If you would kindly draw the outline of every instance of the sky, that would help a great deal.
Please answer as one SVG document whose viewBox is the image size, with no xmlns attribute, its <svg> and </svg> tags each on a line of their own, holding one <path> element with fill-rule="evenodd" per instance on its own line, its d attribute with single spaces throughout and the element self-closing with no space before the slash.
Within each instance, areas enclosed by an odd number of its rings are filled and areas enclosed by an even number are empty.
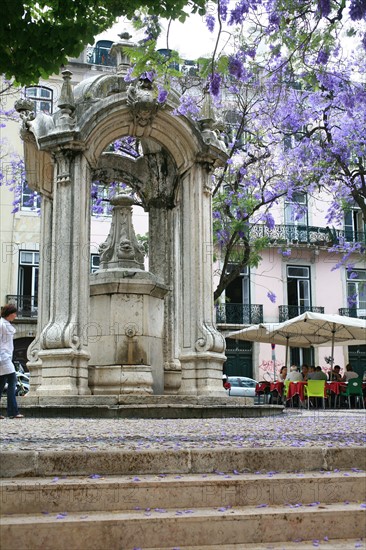
<svg viewBox="0 0 366 550">
<path fill-rule="evenodd" d="M 166 31 L 158 38 L 158 48 L 168 48 L 177 50 L 183 59 L 196 59 L 201 56 L 212 54 L 216 38 L 215 33 L 210 33 L 207 28 L 203 17 L 196 15 L 190 15 L 184 24 L 177 21 L 173 21 L 170 26 L 168 46 L 167 41 L 166 30 L 168 26 L 167 20 L 163 20 L 163 29 Z M 143 37 L 142 33 L 138 34 L 132 27 L 126 18 L 120 18 L 119 22 L 110 29 L 97 36 L 94 41 L 103 40 L 108 40 L 119 41 L 118 34 L 124 31 L 129 31 L 137 40 Z"/>
</svg>

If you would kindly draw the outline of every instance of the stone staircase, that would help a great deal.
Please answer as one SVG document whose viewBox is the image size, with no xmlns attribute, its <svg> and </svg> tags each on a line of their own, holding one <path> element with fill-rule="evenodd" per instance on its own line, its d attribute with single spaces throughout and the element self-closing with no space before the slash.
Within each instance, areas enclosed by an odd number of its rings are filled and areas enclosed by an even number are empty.
<svg viewBox="0 0 366 550">
<path fill-rule="evenodd" d="M 0 550 L 153 550 L 209 550 L 270 549 L 303 550 L 317 547 L 335 549 L 365 548 L 366 522 L 365 512 L 366 476 L 361 467 L 364 462 L 359 448 L 352 456 L 352 449 L 336 449 L 333 456 L 333 466 L 327 470 L 308 467 L 301 471 L 296 470 L 296 456 L 301 452 L 311 458 L 313 449 L 288 449 L 288 461 L 284 461 L 283 449 L 278 449 L 278 457 L 273 449 L 271 455 L 275 472 L 263 469 L 252 473 L 225 469 L 215 472 L 215 464 L 224 465 L 217 450 L 204 462 L 206 470 L 184 473 L 179 469 L 164 470 L 164 450 L 151 456 L 151 463 L 139 460 L 136 452 L 136 467 L 123 475 L 110 475 L 116 471 L 105 466 L 100 474 L 94 474 L 83 466 L 75 476 L 76 466 L 72 467 L 60 455 L 53 470 L 55 475 L 42 475 L 46 471 L 34 470 L 40 477 L 14 477 L 22 474 L 19 469 L 1 480 L 1 499 L 2 515 L 0 537 Z M 344 471 L 336 466 L 343 462 Z"/>
</svg>

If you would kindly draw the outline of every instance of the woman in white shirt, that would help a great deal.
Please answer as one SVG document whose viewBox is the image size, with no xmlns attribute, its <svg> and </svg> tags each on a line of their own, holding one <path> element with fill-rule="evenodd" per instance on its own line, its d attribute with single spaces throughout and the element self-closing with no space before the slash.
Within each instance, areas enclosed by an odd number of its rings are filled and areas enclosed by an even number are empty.
<svg viewBox="0 0 366 550">
<path fill-rule="evenodd" d="M 9 418 L 23 418 L 23 415 L 19 414 L 16 398 L 16 389 L 17 379 L 15 367 L 12 361 L 13 351 L 14 350 L 13 337 L 16 331 L 12 324 L 17 315 L 17 308 L 12 304 L 7 304 L 1 308 L 0 329 L 0 399 L 7 381 L 7 413 Z M 5 417 L 0 416 L 1 420 Z"/>
</svg>

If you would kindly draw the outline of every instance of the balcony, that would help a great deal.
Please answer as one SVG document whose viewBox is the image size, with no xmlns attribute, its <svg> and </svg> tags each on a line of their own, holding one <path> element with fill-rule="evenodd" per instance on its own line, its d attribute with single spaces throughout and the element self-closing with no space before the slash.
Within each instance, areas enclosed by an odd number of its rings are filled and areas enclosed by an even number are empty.
<svg viewBox="0 0 366 550">
<path fill-rule="evenodd" d="M 308 311 L 316 313 L 324 313 L 324 307 L 297 306 L 287 305 L 279 305 L 279 322 L 283 322 L 293 318 L 304 313 Z"/>
<path fill-rule="evenodd" d="M 17 313 L 17 318 L 37 318 L 38 312 L 38 296 L 14 295 L 7 295 L 6 298 L 7 303 L 14 304 L 17 308 L 18 312 Z"/>
<path fill-rule="evenodd" d="M 320 246 L 328 247 L 338 243 L 340 239 L 344 239 L 349 242 L 353 242 L 366 243 L 366 232 L 355 232 L 347 230 L 346 231 L 321 227 L 301 225 L 276 225 L 271 229 L 264 225 L 255 225 L 250 228 L 250 240 L 254 240 L 260 238 L 267 237 L 270 244 L 280 246 L 288 246 L 292 244 L 299 245 L 297 244 Z"/>
<path fill-rule="evenodd" d="M 100 65 L 104 66 L 115 67 L 117 63 L 117 59 L 115 56 L 111 56 L 109 52 L 110 52 L 110 48 L 102 47 L 87 47 L 86 50 L 86 62 L 89 64 Z"/>
<path fill-rule="evenodd" d="M 216 312 L 216 324 L 227 324 L 242 325 L 257 324 L 263 322 L 263 305 L 252 304 L 229 303 L 225 304 L 218 304 L 215 306 Z"/>
<path fill-rule="evenodd" d="M 354 308 L 339 308 L 338 311 L 339 315 L 362 319 L 366 319 L 366 309 Z"/>
</svg>

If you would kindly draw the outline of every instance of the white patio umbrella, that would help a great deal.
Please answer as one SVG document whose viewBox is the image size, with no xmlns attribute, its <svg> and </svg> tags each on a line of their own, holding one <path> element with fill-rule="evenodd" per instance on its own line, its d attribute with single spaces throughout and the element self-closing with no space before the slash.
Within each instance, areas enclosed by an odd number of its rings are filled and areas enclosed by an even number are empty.
<svg viewBox="0 0 366 550">
<path fill-rule="evenodd" d="M 366 320 L 337 315 L 331 315 L 309 312 L 305 313 L 282 323 L 264 323 L 236 331 L 227 333 L 225 337 L 257 342 L 272 343 L 286 345 L 286 360 L 285 364 L 287 365 L 289 347 L 305 347 L 327 345 L 331 344 L 332 351 L 331 356 L 331 371 L 333 366 L 334 348 L 335 345 L 359 345 L 366 344 Z"/>
<path fill-rule="evenodd" d="M 224 335 L 228 338 L 230 338 L 255 342 L 268 343 L 282 345 L 286 345 L 286 351 L 285 364 L 287 367 L 288 357 L 288 347 L 309 347 L 312 345 L 306 337 L 304 337 L 300 334 L 285 334 L 278 330 L 281 324 L 279 323 L 263 323 L 255 325 L 236 331 L 230 332 Z"/>
<path fill-rule="evenodd" d="M 331 372 L 333 368 L 334 354 L 334 345 L 361 345 L 366 344 L 366 320 L 333 314 L 326 314 L 306 312 L 301 315 L 279 324 L 270 331 L 268 337 L 274 336 L 278 333 L 282 336 L 289 336 L 291 341 L 295 341 L 301 339 L 308 341 L 309 345 L 318 346 L 331 343 Z"/>
</svg>

